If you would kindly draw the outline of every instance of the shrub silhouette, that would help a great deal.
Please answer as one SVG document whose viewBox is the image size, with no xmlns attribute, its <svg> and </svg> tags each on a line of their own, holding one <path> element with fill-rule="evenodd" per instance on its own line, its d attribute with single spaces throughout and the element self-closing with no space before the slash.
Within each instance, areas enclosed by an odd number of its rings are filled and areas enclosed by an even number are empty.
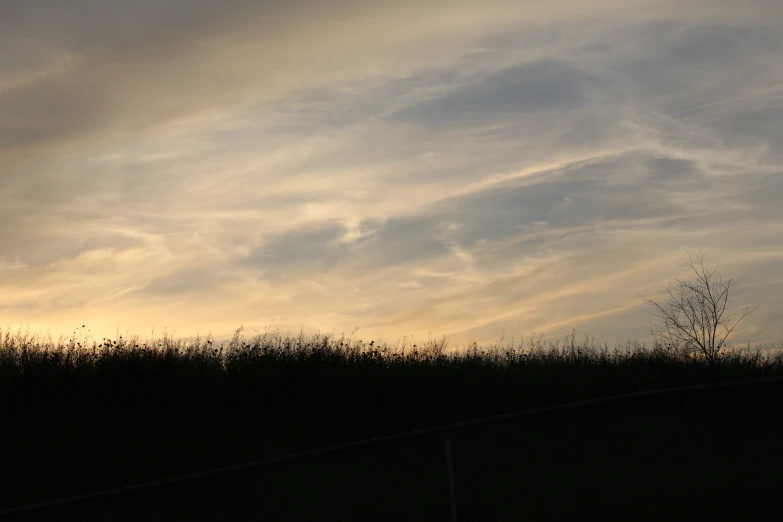
<svg viewBox="0 0 783 522">
<path fill-rule="evenodd" d="M 709 271 L 705 268 L 702 254 L 698 255 L 688 252 L 690 262 L 682 266 L 690 268 L 697 275 L 694 281 L 676 279 L 676 285 L 670 284 L 665 291 L 668 297 L 664 303 L 660 304 L 649 298 L 644 299 L 655 307 L 654 316 L 664 323 L 657 328 L 650 327 L 654 338 L 669 348 L 689 355 L 695 352 L 705 357 L 710 364 L 714 364 L 719 355 L 727 338 L 742 319 L 756 310 L 758 305 L 752 309 L 745 307 L 737 320 L 732 323 L 732 312 L 726 313 L 730 290 L 736 285 L 736 281 L 731 278 L 724 284 L 716 269 Z"/>
</svg>

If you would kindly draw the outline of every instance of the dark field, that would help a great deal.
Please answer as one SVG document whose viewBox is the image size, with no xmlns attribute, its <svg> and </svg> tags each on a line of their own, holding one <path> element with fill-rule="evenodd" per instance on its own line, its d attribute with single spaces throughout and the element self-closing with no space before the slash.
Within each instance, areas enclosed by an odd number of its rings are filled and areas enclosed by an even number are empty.
<svg viewBox="0 0 783 522">
<path fill-rule="evenodd" d="M 475 348 L 447 354 L 443 342 L 396 350 L 366 342 L 324 337 L 310 340 L 260 336 L 248 343 L 240 339 L 239 334 L 223 348 L 198 340 L 188 346 L 165 339 L 141 344 L 135 339 L 80 346 L 75 340 L 56 346 L 7 335 L 0 346 L 0 389 L 3 457 L 0 508 L 19 506 L 420 428 L 573 401 L 670 387 L 783 376 L 783 356 L 764 357 L 759 349 L 725 353 L 714 366 L 664 347 L 628 346 L 612 350 L 587 341 L 574 345 L 574 337 L 546 346 L 532 338 L 526 346 Z M 460 521 L 605 519 L 612 520 L 771 520 L 782 518 L 783 458 L 783 381 L 621 400 L 452 431 L 457 510 Z M 431 434 L 218 476 L 8 516 L 13 520 L 451 520 L 444 434 Z"/>
</svg>

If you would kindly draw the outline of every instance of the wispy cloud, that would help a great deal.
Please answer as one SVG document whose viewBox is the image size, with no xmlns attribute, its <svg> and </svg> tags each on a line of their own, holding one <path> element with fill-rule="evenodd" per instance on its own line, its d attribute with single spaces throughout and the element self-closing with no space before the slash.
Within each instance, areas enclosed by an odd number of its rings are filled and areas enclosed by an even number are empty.
<svg viewBox="0 0 783 522">
<path fill-rule="evenodd" d="M 454 343 L 497 341 L 504 329 L 510 334 L 542 331 L 553 338 L 575 329 L 609 343 L 648 338 L 650 317 L 641 296 L 654 294 L 682 272 L 686 249 L 703 249 L 708 266 L 718 263 L 737 277 L 736 304 L 762 304 L 736 331 L 737 342 L 777 342 L 782 303 L 783 151 L 783 8 L 779 2 L 570 1 L 490 2 L 310 2 L 139 2 L 122 4 L 83 0 L 67 3 L 34 0 L 0 6 L 0 320 L 66 332 L 87 321 L 98 338 L 124 329 L 141 334 L 166 327 L 180 335 L 209 332 L 226 338 L 240 325 L 253 332 L 273 323 L 284 331 L 361 332 L 393 343 L 403 335 L 445 335 Z"/>
</svg>

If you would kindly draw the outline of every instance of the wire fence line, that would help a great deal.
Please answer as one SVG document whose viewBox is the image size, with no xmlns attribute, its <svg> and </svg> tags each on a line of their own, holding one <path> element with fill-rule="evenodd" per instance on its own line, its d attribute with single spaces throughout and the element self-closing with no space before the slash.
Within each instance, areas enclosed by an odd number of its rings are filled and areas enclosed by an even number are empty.
<svg viewBox="0 0 783 522">
<path fill-rule="evenodd" d="M 676 394 L 724 389 L 749 385 L 756 385 L 783 382 L 783 376 L 747 380 L 722 382 L 626 393 L 589 399 L 457 422 L 366 439 L 349 443 L 262 459 L 240 464 L 121 487 L 11 508 L 0 509 L 0 516 L 13 515 L 125 494 L 131 492 L 190 482 L 198 480 L 321 456 L 336 454 L 358 448 L 438 434 L 444 435 L 446 448 L 452 522 L 456 522 L 456 501 L 454 485 L 454 469 L 451 451 L 451 435 L 455 430 L 510 421 L 522 418 L 612 403 L 621 401 Z"/>
</svg>

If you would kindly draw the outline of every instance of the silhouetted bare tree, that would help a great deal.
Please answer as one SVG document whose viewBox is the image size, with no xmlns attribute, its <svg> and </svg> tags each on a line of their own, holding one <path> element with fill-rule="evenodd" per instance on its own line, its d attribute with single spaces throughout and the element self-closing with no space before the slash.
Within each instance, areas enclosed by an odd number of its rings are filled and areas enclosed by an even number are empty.
<svg viewBox="0 0 783 522">
<path fill-rule="evenodd" d="M 745 307 L 737 320 L 732 324 L 733 312 L 726 313 L 730 289 L 737 284 L 731 277 L 724 285 L 721 276 L 716 274 L 717 268 L 709 272 L 705 267 L 702 254 L 698 255 L 688 252 L 690 262 L 683 265 L 692 269 L 696 276 L 694 281 L 675 280 L 676 284 L 670 283 L 665 291 L 668 297 L 664 303 L 660 304 L 649 298 L 644 299 L 655 307 L 653 315 L 662 321 L 662 325 L 656 328 L 651 324 L 651 330 L 655 340 L 667 345 L 684 350 L 686 354 L 699 353 L 703 354 L 710 364 L 714 364 L 728 336 L 742 319 L 756 310 L 758 305 L 750 310 Z"/>
</svg>

